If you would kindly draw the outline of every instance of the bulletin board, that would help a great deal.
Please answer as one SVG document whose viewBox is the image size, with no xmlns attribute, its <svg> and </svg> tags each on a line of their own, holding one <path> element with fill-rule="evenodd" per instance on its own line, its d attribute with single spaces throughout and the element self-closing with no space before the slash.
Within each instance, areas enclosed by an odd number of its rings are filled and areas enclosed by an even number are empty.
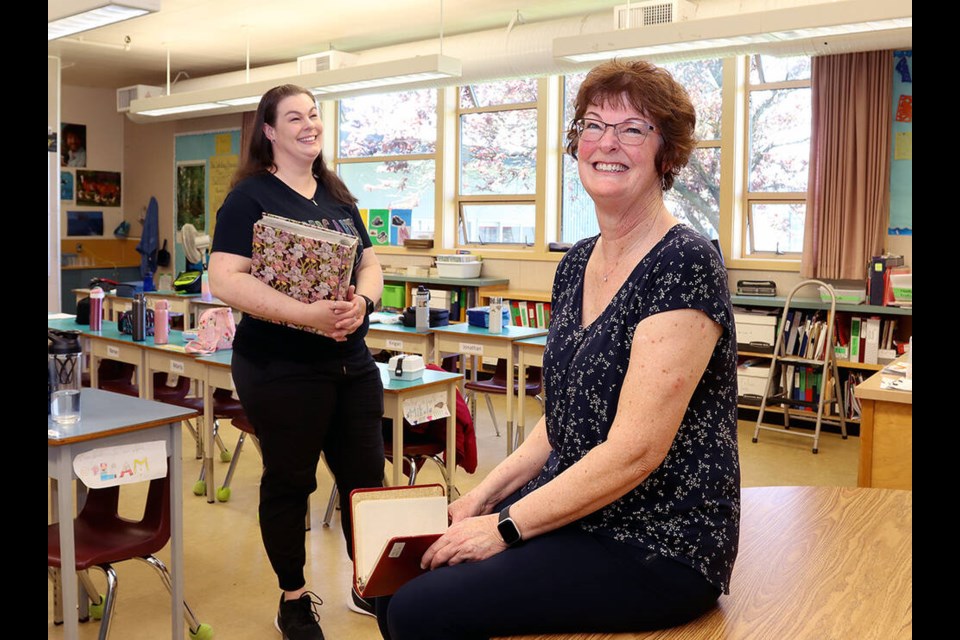
<svg viewBox="0 0 960 640">
<path fill-rule="evenodd" d="M 890 187 L 890 198 L 889 235 L 912 235 L 912 50 L 894 50 L 893 112 Z"/>
<path fill-rule="evenodd" d="M 175 138 L 174 162 L 176 167 L 203 165 L 205 178 L 204 193 L 204 223 L 202 228 L 195 224 L 198 230 L 213 237 L 216 223 L 216 215 L 229 189 L 230 181 L 239 164 L 241 131 L 237 129 L 198 133 L 178 134 Z M 178 240 L 175 244 L 175 253 L 174 266 L 179 271 L 185 269 L 186 264 L 182 245 Z M 176 193 L 173 201 L 177 202 Z M 174 231 L 179 232 L 178 225 Z"/>
</svg>

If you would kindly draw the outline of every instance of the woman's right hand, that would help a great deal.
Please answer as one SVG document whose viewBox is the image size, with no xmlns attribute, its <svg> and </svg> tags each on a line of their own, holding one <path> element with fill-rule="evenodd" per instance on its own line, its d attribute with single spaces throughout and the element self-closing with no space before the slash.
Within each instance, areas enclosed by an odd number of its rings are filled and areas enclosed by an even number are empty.
<svg viewBox="0 0 960 640">
<path fill-rule="evenodd" d="M 347 301 L 319 300 L 308 305 L 306 318 L 304 324 L 319 329 L 325 335 L 339 342 L 346 341 L 350 332 L 344 329 L 336 329 L 337 322 L 343 319 L 343 314 L 348 312 L 355 306 Z"/>
<path fill-rule="evenodd" d="M 490 509 L 483 500 L 480 499 L 475 492 L 469 492 L 449 505 L 448 510 L 451 525 L 467 518 L 485 514 L 490 512 Z"/>
</svg>

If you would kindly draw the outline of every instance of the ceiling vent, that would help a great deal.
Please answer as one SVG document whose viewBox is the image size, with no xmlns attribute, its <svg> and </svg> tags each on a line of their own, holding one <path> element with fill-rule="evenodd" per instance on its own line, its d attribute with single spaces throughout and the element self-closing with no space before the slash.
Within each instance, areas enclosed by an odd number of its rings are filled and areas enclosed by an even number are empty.
<svg viewBox="0 0 960 640">
<path fill-rule="evenodd" d="M 614 7 L 614 28 L 618 30 L 632 28 L 676 22 L 690 18 L 695 11 L 695 5 L 685 0 L 651 0 L 627 5 L 619 5 Z"/>
<path fill-rule="evenodd" d="M 158 86 L 142 85 L 135 85 L 117 89 L 117 111 L 121 113 L 129 112 L 131 101 L 147 98 L 156 97 L 165 95 L 164 89 Z"/>
<path fill-rule="evenodd" d="M 349 66 L 359 56 L 336 50 L 330 50 L 324 52 L 297 57 L 298 71 L 299 75 L 313 73 L 337 69 L 345 66 Z"/>
</svg>

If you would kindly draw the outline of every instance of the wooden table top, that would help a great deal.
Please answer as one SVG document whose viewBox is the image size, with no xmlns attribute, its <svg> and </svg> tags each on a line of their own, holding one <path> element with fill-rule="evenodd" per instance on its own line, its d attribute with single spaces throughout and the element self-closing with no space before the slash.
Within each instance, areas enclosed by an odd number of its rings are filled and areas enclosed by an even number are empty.
<svg viewBox="0 0 960 640">
<path fill-rule="evenodd" d="M 613 633 L 515 636 L 511 640 L 629 640 L 704 639 L 718 640 L 761 639 L 819 640 L 828 639 L 887 640 L 912 638 L 912 491 L 848 487 L 758 487 L 743 489 L 740 546 L 728 596 L 721 596 L 716 608 L 693 622 L 671 629 L 642 633 Z"/>
</svg>

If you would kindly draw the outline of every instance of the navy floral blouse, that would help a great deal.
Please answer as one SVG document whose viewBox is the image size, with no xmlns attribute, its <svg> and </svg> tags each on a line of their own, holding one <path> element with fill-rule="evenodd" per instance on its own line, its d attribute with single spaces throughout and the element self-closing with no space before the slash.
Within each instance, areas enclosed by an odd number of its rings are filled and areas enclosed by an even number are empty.
<svg viewBox="0 0 960 640">
<path fill-rule="evenodd" d="M 663 462 L 639 485 L 615 501 L 580 520 L 582 529 L 655 552 L 692 566 L 726 594 L 738 548 L 740 505 L 740 473 L 737 440 L 736 399 L 736 341 L 726 270 L 710 242 L 683 224 L 673 226 L 639 263 L 598 319 L 584 329 L 582 325 L 583 282 L 587 263 L 598 237 L 581 240 L 568 251 L 558 266 L 552 293 L 552 317 L 543 360 L 547 435 L 553 450 L 540 474 L 523 488 L 524 495 L 553 479 L 606 438 L 615 416 L 637 324 L 653 314 L 679 309 L 699 309 L 724 329 L 683 417 L 680 428 Z"/>
</svg>

